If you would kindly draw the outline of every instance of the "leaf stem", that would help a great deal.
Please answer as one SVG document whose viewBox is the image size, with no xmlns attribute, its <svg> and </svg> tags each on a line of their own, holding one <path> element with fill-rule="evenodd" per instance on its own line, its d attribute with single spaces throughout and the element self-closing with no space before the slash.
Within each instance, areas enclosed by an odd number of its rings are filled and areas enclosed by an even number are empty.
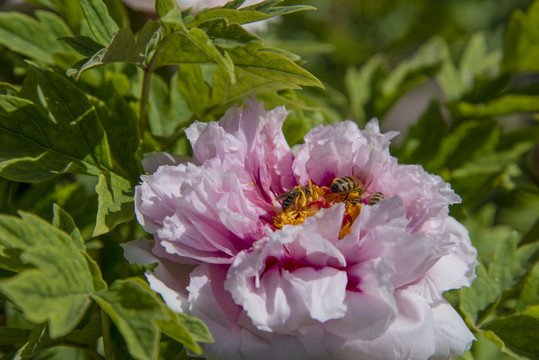
<svg viewBox="0 0 539 360">
<path fill-rule="evenodd" d="M 141 94 L 140 104 L 139 125 L 140 134 L 141 138 L 144 138 L 144 132 L 146 129 L 148 121 L 148 104 L 150 92 L 151 82 L 151 77 L 155 67 L 155 64 L 159 57 L 165 45 L 170 41 L 170 37 L 165 37 L 158 45 L 148 65 L 143 68 L 144 72 Z"/>
<path fill-rule="evenodd" d="M 110 325 L 111 327 L 110 319 L 104 310 L 101 310 L 102 326 L 103 347 L 104 349 L 105 359 L 112 360 L 114 359 L 112 351 L 111 342 Z"/>
<path fill-rule="evenodd" d="M 148 121 L 148 104 L 150 91 L 151 81 L 151 77 L 153 70 L 153 58 L 148 67 L 144 68 L 144 73 L 142 86 L 142 90 L 140 102 L 140 112 L 139 117 L 140 119 L 139 124 L 140 136 L 143 137 L 144 132 L 146 129 Z"/>
</svg>

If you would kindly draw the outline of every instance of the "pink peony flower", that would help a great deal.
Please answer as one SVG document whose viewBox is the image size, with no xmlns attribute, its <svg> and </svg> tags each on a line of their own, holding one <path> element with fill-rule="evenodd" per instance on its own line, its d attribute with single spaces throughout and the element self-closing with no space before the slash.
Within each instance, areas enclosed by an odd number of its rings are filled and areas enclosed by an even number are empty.
<svg viewBox="0 0 539 360">
<path fill-rule="evenodd" d="M 146 273 L 152 289 L 160 293 L 171 309 L 198 317 L 207 324 L 215 339 L 214 343 L 204 345 L 207 359 L 443 359 L 459 356 L 470 346 L 474 338 L 458 314 L 442 297 L 444 291 L 470 285 L 475 276 L 476 254 L 465 228 L 448 214 L 448 205 L 461 200 L 440 177 L 425 172 L 421 166 L 401 165 L 389 153 L 389 141 L 396 133 L 381 134 L 376 120 L 369 122 L 363 131 L 350 121 L 311 129 L 294 157 L 284 138 L 281 128 L 287 113 L 283 107 L 265 112 L 262 103 L 250 100 L 247 108 L 231 108 L 219 122 L 194 124 L 185 132 L 193 147 L 193 163 L 160 166 L 153 175 L 143 176 L 135 195 L 136 215 L 143 228 L 154 236 L 154 241 L 139 240 L 123 246 L 129 261 L 143 264 L 159 262 L 155 271 Z M 333 184 L 337 177 L 339 183 L 353 185 L 351 191 L 338 191 Z"/>
</svg>

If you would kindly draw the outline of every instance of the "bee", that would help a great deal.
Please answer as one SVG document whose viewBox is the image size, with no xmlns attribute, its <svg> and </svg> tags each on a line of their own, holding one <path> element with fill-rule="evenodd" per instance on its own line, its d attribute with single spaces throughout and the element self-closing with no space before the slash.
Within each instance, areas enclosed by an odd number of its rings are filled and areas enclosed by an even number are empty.
<svg viewBox="0 0 539 360">
<path fill-rule="evenodd" d="M 345 200 L 349 199 L 351 197 L 350 201 L 354 203 L 359 202 L 366 189 L 372 181 L 372 174 L 368 173 L 366 174 L 361 172 L 361 170 L 355 165 L 352 170 L 352 176 L 346 176 L 334 179 L 331 185 L 330 189 L 333 193 L 346 195 Z"/>
<path fill-rule="evenodd" d="M 380 192 L 374 192 L 376 193 L 371 194 L 369 199 L 367 204 L 371 206 L 376 204 L 385 198 L 385 196 Z"/>
<path fill-rule="evenodd" d="M 306 197 L 310 195 L 310 189 L 305 186 L 297 186 L 291 190 L 284 193 L 278 196 L 277 199 L 282 200 L 281 205 L 282 210 L 285 211 L 289 209 L 293 204 L 297 203 L 297 200 L 302 196 Z"/>
</svg>

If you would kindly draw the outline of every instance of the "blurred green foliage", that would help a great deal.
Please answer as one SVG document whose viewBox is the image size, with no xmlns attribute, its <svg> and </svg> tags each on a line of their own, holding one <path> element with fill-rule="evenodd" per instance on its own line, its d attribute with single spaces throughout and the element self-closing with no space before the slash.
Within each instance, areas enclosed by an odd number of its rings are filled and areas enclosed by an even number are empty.
<svg viewBox="0 0 539 360">
<path fill-rule="evenodd" d="M 0 217 L 1 264 L 5 311 L 0 333 L 3 354 L 18 352 L 21 358 L 95 358 L 96 337 L 109 322 L 112 353 L 127 348 L 136 359 L 177 354 L 182 344 L 194 351 L 201 350 L 196 342 L 212 341 L 203 325 L 175 318 L 138 278 L 122 279 L 140 275 L 145 268 L 127 265 L 118 244 L 145 235 L 133 218 L 132 189 L 142 171 L 139 162 L 145 153 L 166 150 L 183 156 L 191 153 L 183 131 L 193 120 L 217 120 L 228 108 L 254 93 L 270 108 L 284 104 L 291 112 L 283 128 L 290 145 L 300 142 L 304 134 L 315 125 L 350 119 L 362 126 L 372 117 L 380 118 L 382 129 L 402 131 L 390 150 L 403 163 L 417 163 L 448 181 L 464 201 L 450 212 L 467 226 L 481 262 L 472 287 L 448 293 L 446 298 L 458 309 L 479 341 L 461 359 L 538 358 L 536 329 L 539 325 L 539 188 L 539 0 L 464 0 L 442 1 L 416 0 L 338 0 L 286 1 L 284 10 L 270 7 L 240 15 L 240 23 L 286 13 L 264 33 L 252 34 L 229 20 L 237 15 L 233 9 L 215 9 L 202 16 L 179 11 L 171 1 L 159 1 L 157 18 L 124 7 L 119 0 L 33 0 L 24 5 L 1 5 L 3 10 L 18 9 L 18 13 L 0 11 L 0 212 L 13 215 L 22 210 L 52 221 L 52 225 L 32 215 Z M 25 298 L 24 284 L 16 282 L 22 277 L 38 283 L 55 276 L 47 261 L 72 255 L 85 281 L 64 289 L 71 297 L 68 309 L 49 298 L 41 313 L 33 308 L 44 298 Z M 121 294 L 136 291 L 147 311 L 142 318 L 154 325 L 145 340 L 149 347 L 138 346 L 133 333 L 144 324 L 131 320 Z M 50 241 L 73 242 L 63 250 L 45 248 L 39 255 L 17 240 L 45 234 Z M 166 335 L 179 331 L 183 335 L 176 339 Z M 64 315 L 64 320 L 50 316 L 55 311 Z M 163 332 L 159 349 L 154 343 Z M 104 316 L 96 316 L 98 306 Z"/>
</svg>

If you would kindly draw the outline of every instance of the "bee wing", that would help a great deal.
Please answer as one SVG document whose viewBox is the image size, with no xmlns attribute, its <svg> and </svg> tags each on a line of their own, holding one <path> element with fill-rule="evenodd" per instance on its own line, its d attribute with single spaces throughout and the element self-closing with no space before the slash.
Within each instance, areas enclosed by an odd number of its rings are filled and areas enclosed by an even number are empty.
<svg viewBox="0 0 539 360">
<path fill-rule="evenodd" d="M 281 200 L 285 198 L 291 194 L 293 190 L 289 190 L 291 191 L 288 191 L 277 196 L 276 200 Z"/>
<path fill-rule="evenodd" d="M 370 172 L 366 172 L 362 170 L 359 166 L 355 165 L 354 165 L 352 169 L 352 172 L 353 176 L 360 180 L 363 184 L 366 190 L 369 187 L 373 180 L 373 176 Z"/>
</svg>

